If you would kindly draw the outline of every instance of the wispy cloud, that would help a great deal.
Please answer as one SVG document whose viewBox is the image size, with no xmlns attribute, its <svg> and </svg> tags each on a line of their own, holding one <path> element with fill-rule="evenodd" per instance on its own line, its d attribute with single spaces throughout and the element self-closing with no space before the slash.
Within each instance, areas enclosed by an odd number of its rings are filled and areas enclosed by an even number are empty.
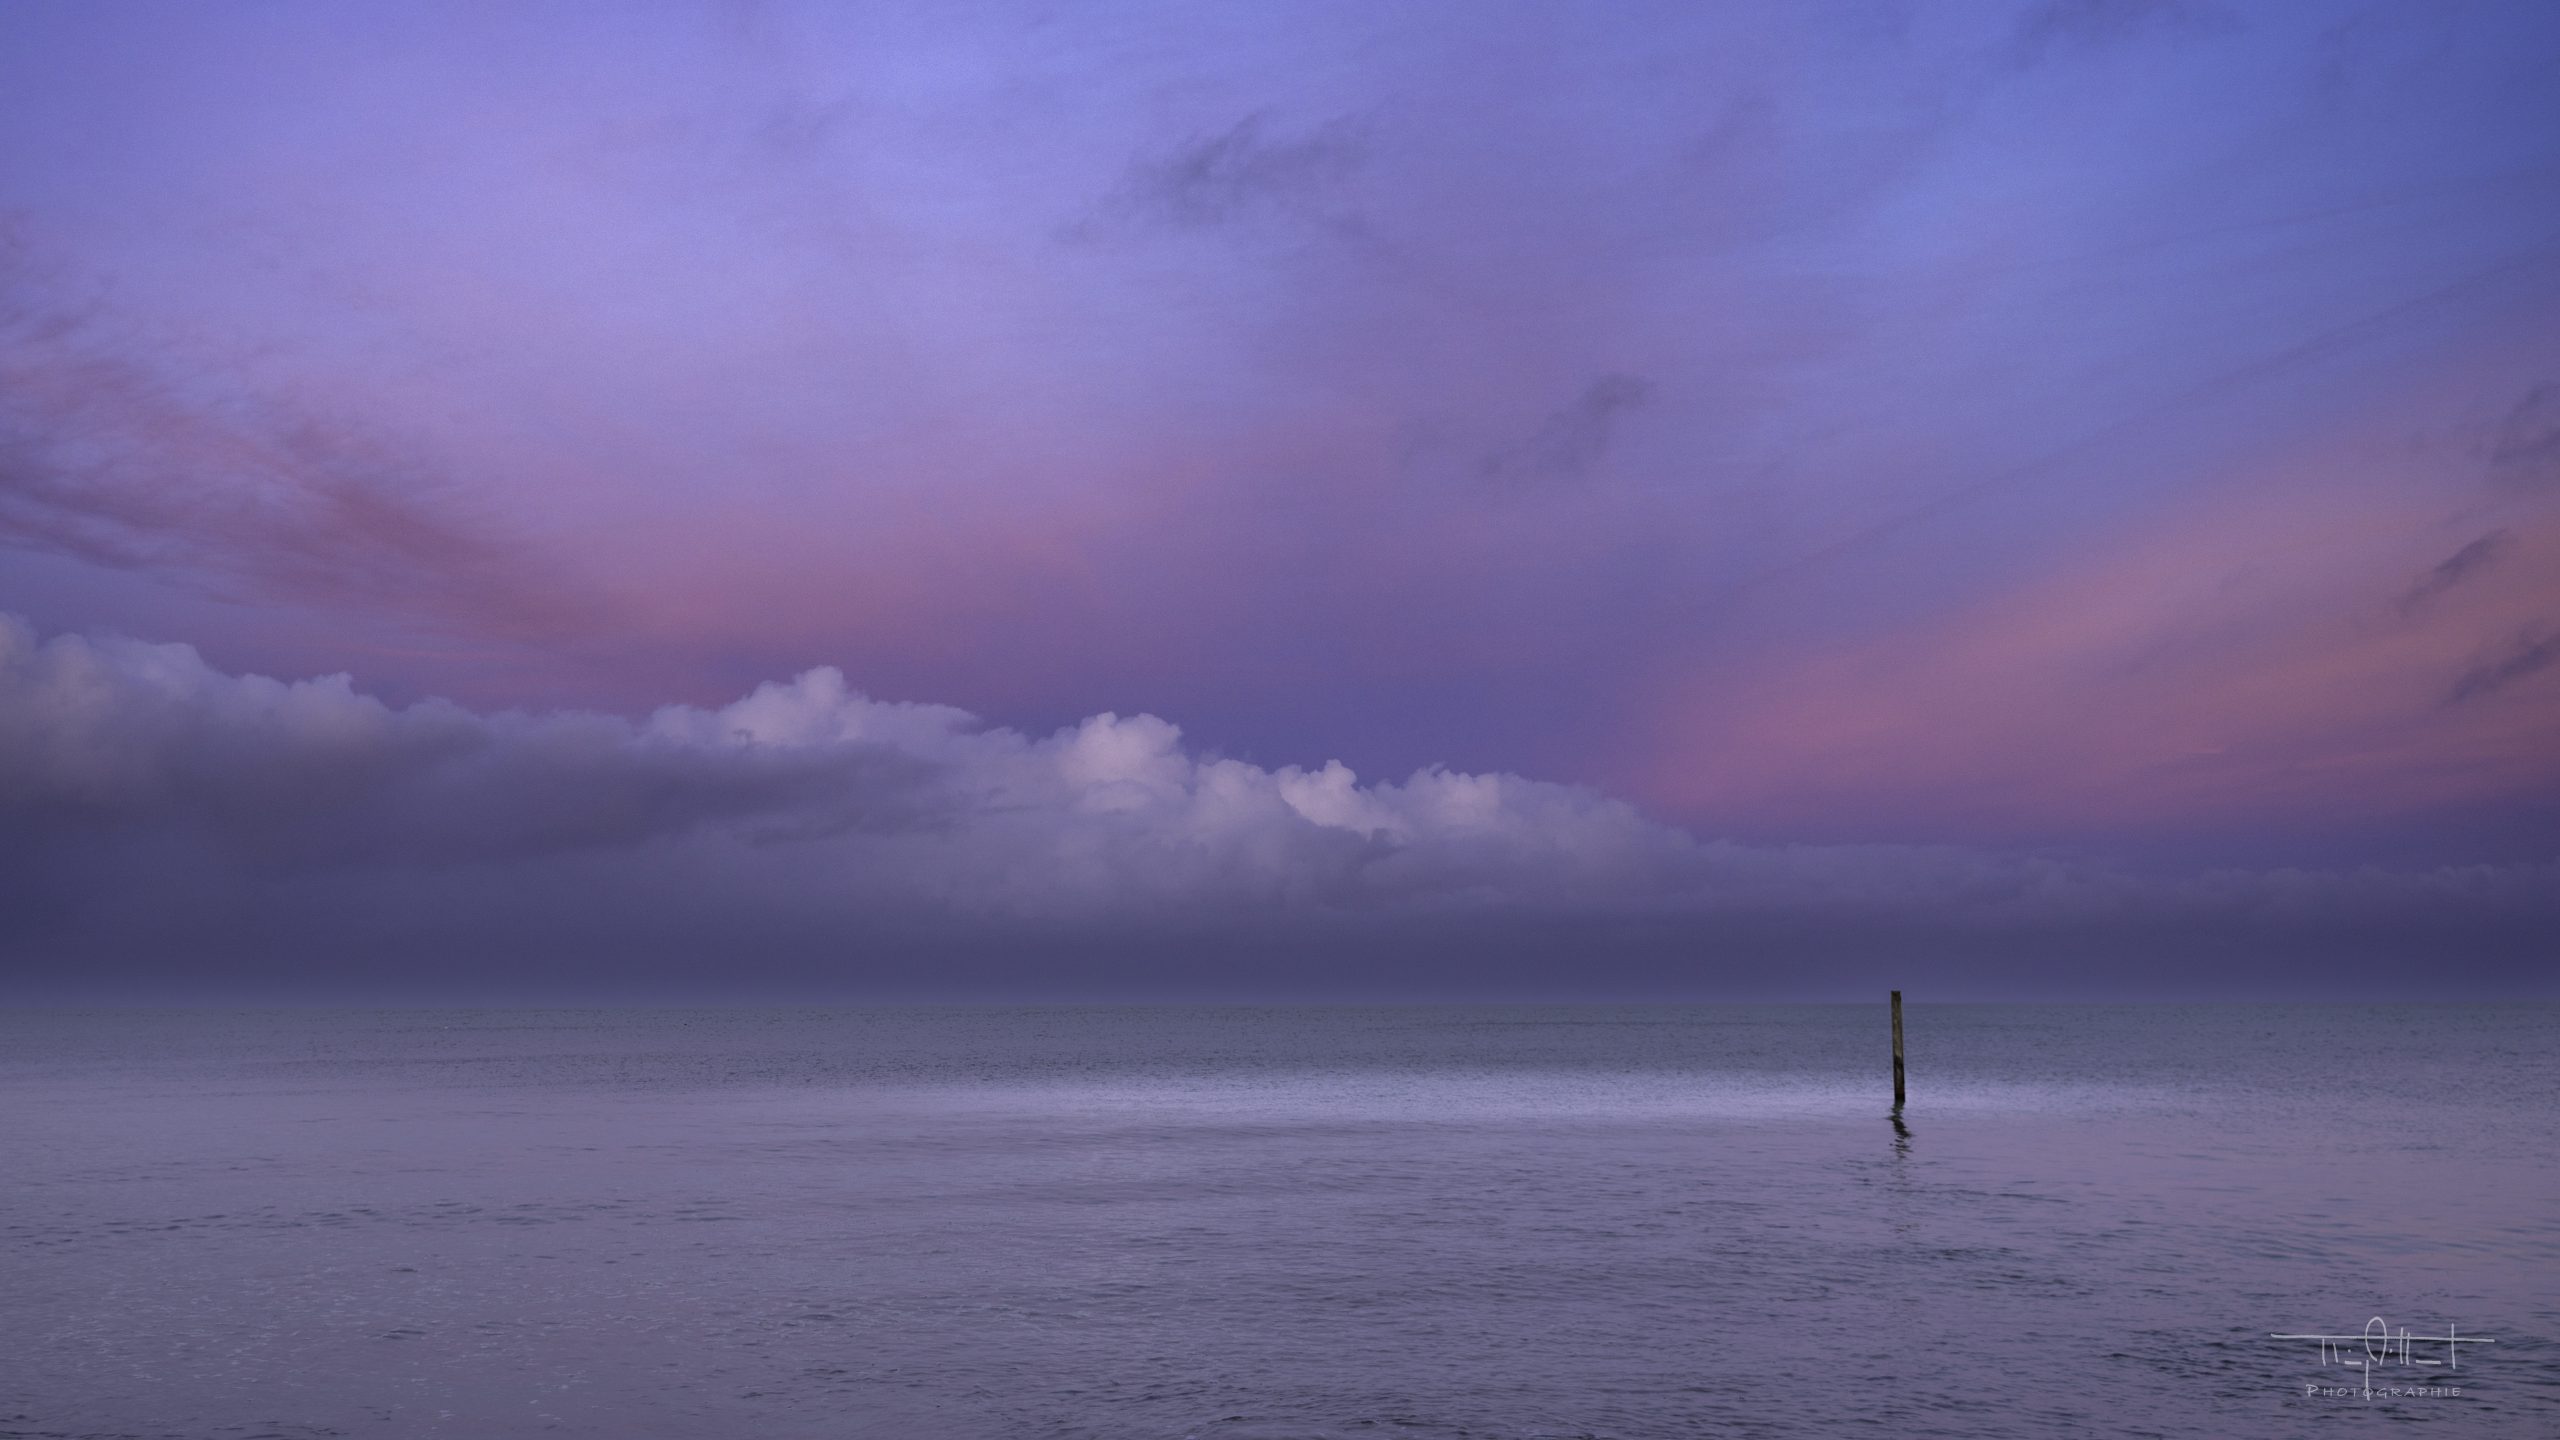
<svg viewBox="0 0 2560 1440">
<path fill-rule="evenodd" d="M 2518 400 L 2500 422 L 2490 444 L 2488 458 L 2496 476 L 2512 483 L 2537 487 L 2560 483 L 2560 384 L 2536 385 Z"/>
<path fill-rule="evenodd" d="M 2450 689 L 2447 704 L 2462 704 L 2498 692 L 2547 670 L 2560 661 L 2560 633 L 2546 626 L 2516 637 L 2501 652 L 2464 672 Z"/>
<path fill-rule="evenodd" d="M 101 566 L 190 577 L 210 591 L 240 598 L 390 609 L 500 637 L 546 634 L 593 623 L 597 604 L 522 541 L 477 515 L 461 489 L 426 460 L 421 443 L 385 436 L 270 393 L 242 390 L 221 364 L 98 302 L 73 302 L 49 290 L 22 246 L 0 253 L 0 545 L 52 550 Z"/>
<path fill-rule="evenodd" d="M 2236 29 L 2237 19 L 2224 7 L 2195 0 L 2044 0 L 2027 8 L 2017 19 L 2012 45 L 2015 62 L 2023 66 L 2072 52 L 2091 51 L 2154 38 L 2188 38 Z"/>
<path fill-rule="evenodd" d="M 1612 372 L 1595 380 L 1569 403 L 1546 418 L 1524 442 L 1484 458 L 1479 469 L 1485 477 L 1499 481 L 1546 481 L 1581 478 L 1604 457 L 1623 414 L 1644 405 L 1654 387 L 1641 376 Z"/>
<path fill-rule="evenodd" d="M 2484 571 L 2498 560 L 2514 542 L 2512 531 L 2501 529 L 2482 536 L 2466 544 L 2432 568 L 2399 597 L 2393 608 L 2404 617 L 2413 615 L 2429 601 Z"/>
<path fill-rule="evenodd" d="M 1364 126 L 1345 116 L 1291 131 L 1278 125 L 1268 112 L 1254 112 L 1214 134 L 1198 135 L 1133 161 L 1119 189 L 1105 201 L 1104 213 L 1129 221 L 1182 229 L 1199 229 L 1273 220 L 1312 225 L 1342 233 L 1357 233 L 1362 223 L 1350 190 L 1369 159 L 1370 139 Z"/>
</svg>

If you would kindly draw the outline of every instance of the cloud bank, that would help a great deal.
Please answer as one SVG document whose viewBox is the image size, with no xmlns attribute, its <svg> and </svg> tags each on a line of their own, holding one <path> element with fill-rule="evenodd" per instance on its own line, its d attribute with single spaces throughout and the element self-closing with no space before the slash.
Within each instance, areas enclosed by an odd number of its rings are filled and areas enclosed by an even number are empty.
<svg viewBox="0 0 2560 1440">
<path fill-rule="evenodd" d="M 170 988 L 483 989 L 525 982 L 780 986 L 831 992 L 1192 993 L 1480 992 L 1820 993 L 1918 969 L 1965 993 L 2119 991 L 2128 957 L 2190 980 L 2242 955 L 2223 983 L 2280 990 L 2306 964 L 2346 987 L 2391 990 L 2400 947 L 2457 947 L 2465 961 L 2422 977 L 2461 993 L 2542 985 L 2516 964 L 2560 935 L 2560 866 L 2146 874 L 2093 859 L 1920 845 L 1784 846 L 1705 840 L 1587 788 L 1435 768 L 1367 784 L 1338 762 L 1271 768 L 1192 749 L 1165 719 L 1102 713 L 1043 736 L 987 725 L 959 708 L 872 700 L 823 667 L 716 708 L 672 705 L 636 719 L 584 712 L 476 712 L 440 699 L 393 707 L 338 676 L 290 682 L 214 670 L 189 646 L 37 632 L 0 616 L 0 984 L 21 992 Z"/>
</svg>

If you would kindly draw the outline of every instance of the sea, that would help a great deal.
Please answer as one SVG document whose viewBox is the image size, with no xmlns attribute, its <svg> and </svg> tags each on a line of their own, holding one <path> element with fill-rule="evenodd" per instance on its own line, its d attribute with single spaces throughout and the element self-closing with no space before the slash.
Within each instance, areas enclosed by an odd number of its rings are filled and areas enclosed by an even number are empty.
<svg viewBox="0 0 2560 1440">
<path fill-rule="evenodd" d="M 1484 1440 L 1488 1437 L 2560 1436 L 2560 1005 L 1910 1006 L 1907 1099 L 1893 1111 L 1887 1007 L 1871 1006 L 1256 1006 L 0 1011 L 0 1436 L 1127 1440 Z"/>
</svg>

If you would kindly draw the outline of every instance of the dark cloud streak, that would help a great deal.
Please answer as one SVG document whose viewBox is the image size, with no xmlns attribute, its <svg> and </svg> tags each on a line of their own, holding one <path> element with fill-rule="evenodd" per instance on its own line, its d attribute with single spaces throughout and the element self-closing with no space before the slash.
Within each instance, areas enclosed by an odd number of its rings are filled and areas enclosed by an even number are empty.
<svg viewBox="0 0 2560 1440">
<path fill-rule="evenodd" d="M 2238 26 L 2233 16 L 2222 8 L 2189 0 L 2046 0 L 2027 9 L 2017 21 L 2012 44 L 2014 63 L 2025 69 L 2061 54 L 2099 50 L 2160 37 L 2191 38 L 2226 32 Z"/>
<path fill-rule="evenodd" d="M 2501 478 L 2522 485 L 2538 487 L 2560 482 L 2560 384 L 2545 383 L 2532 388 L 2511 408 L 2498 427 L 2488 457 L 2494 472 Z"/>
<path fill-rule="evenodd" d="M 2560 661 L 2560 633 L 2545 627 L 2518 637 L 2496 658 L 2470 668 L 2455 683 L 2447 695 L 2446 704 L 2457 705 L 2481 699 L 2542 672 Z"/>
<path fill-rule="evenodd" d="M 2466 544 L 2431 569 L 2399 597 L 2393 608 L 2404 618 L 2415 614 L 2431 600 L 2489 568 L 2514 544 L 2512 531 L 2501 529 L 2484 535 Z"/>
<path fill-rule="evenodd" d="M 1192 137 L 1169 151 L 1137 159 L 1109 207 L 1121 215 L 1179 229 L 1203 229 L 1275 217 L 1348 233 L 1359 231 L 1359 219 L 1343 194 L 1368 161 L 1369 143 L 1362 127 L 1350 118 L 1336 118 L 1292 135 L 1274 128 L 1268 113 L 1256 111 L 1218 134 Z"/>
<path fill-rule="evenodd" d="M 1643 406 L 1654 389 L 1643 377 L 1612 372 L 1597 379 L 1567 405 L 1548 417 L 1524 443 L 1486 458 L 1479 469 L 1489 479 L 1500 481 L 1554 481 L 1581 478 L 1603 458 L 1623 414 Z"/>
</svg>

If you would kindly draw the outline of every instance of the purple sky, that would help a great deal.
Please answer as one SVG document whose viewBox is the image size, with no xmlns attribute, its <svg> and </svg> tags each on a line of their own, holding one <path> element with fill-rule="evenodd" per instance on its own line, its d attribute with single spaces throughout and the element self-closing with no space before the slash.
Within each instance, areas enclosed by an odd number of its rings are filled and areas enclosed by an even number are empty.
<svg viewBox="0 0 2560 1440">
<path fill-rule="evenodd" d="M 1885 974 L 1964 994 L 2286 992 L 2312 961 L 2347 991 L 2552 993 L 2560 942 L 2560 8 L 2519 4 L 2043 4 L 914 6 L 16 5 L 0 8 L 0 614 L 0 989 L 39 992 L 496 983 L 875 990 L 1861 994 Z"/>
</svg>

